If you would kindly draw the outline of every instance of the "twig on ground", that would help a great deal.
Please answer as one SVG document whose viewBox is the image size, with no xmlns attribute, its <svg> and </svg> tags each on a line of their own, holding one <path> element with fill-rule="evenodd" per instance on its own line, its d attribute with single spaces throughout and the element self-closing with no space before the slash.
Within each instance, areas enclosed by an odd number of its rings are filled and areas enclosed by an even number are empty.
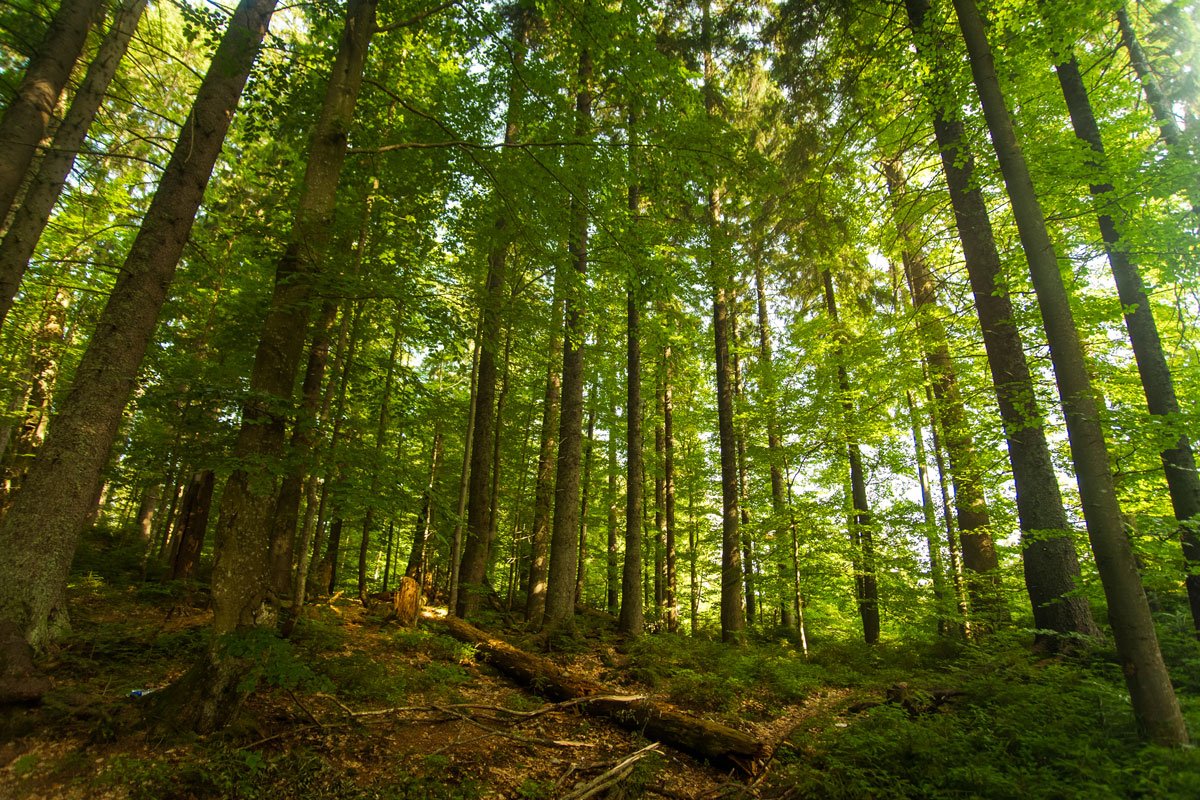
<svg viewBox="0 0 1200 800">
<path fill-rule="evenodd" d="M 658 751 L 659 743 L 651 743 L 618 762 L 615 766 L 593 779 L 577 787 L 569 793 L 562 796 L 562 800 L 586 800 L 616 785 L 626 778 L 632 771 L 637 762 L 653 751 Z"/>
</svg>

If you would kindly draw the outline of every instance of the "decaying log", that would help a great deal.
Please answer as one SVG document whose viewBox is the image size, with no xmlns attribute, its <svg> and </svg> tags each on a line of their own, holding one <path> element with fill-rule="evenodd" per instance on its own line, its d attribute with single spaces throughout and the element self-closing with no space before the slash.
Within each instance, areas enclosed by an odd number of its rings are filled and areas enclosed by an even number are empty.
<svg viewBox="0 0 1200 800">
<path fill-rule="evenodd" d="M 719 766 L 732 766 L 747 774 L 754 774 L 765 751 L 763 743 L 748 734 L 718 723 L 689 715 L 665 703 L 643 698 L 631 700 L 613 697 L 614 692 L 593 681 L 573 675 L 547 659 L 527 653 L 456 618 L 444 619 L 448 632 L 455 638 L 475 646 L 478 653 L 499 670 L 545 697 L 558 701 L 591 698 L 580 706 L 585 712 L 606 717 L 653 740 L 665 743 Z"/>
</svg>

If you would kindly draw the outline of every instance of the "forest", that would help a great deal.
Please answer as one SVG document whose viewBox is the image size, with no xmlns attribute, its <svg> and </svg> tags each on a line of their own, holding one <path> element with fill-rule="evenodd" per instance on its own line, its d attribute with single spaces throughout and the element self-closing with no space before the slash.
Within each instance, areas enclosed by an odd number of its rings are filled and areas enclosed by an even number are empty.
<svg viewBox="0 0 1200 800">
<path fill-rule="evenodd" d="M 0 798 L 433 798 L 1200 798 L 1200 535 L 1200 151 L 1200 3 L 1188 0 L 155 0 L 0 0 Z"/>
</svg>

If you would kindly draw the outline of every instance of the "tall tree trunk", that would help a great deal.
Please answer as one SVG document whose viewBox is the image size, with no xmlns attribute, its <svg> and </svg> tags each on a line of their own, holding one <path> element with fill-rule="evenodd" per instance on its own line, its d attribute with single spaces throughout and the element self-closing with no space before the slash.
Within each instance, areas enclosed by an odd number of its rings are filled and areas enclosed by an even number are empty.
<svg viewBox="0 0 1200 800">
<path fill-rule="evenodd" d="M 455 614 L 464 619 L 473 615 L 486 588 L 488 533 L 490 529 L 490 495 L 497 373 L 496 357 L 500 347 L 501 317 L 506 299 L 507 261 L 517 222 L 503 204 L 494 224 L 483 298 L 481 302 L 480 345 L 468 493 L 466 535 L 458 573 Z M 529 32 L 537 12 L 527 0 L 521 0 L 513 10 L 511 55 L 512 71 L 509 78 L 508 101 L 504 142 L 509 145 L 517 143 L 526 89 L 525 78 L 520 73 L 524 65 L 528 47 Z"/>
<path fill-rule="evenodd" d="M 367 577 L 371 530 L 373 526 L 375 509 L 373 501 L 378 495 L 379 481 L 379 474 L 382 467 L 382 453 L 390 426 L 390 408 L 402 328 L 402 306 L 397 304 L 393 325 L 393 334 L 388 357 L 384 384 L 378 417 L 373 455 L 371 462 L 371 477 L 369 485 L 368 499 L 360 542 L 358 569 L 358 600 L 366 606 L 368 598 L 368 581 Z"/>
<path fill-rule="evenodd" d="M 501 471 L 503 447 L 503 431 L 504 411 L 508 394 L 511 388 L 511 358 L 512 336 L 511 328 L 506 327 L 504 335 L 504 359 L 496 405 L 496 419 L 493 440 L 493 450 L 492 454 L 489 520 L 487 543 L 487 573 L 491 570 L 495 555 L 493 549 L 497 539 L 499 515 L 499 498 L 501 487 Z M 489 580 L 484 580 L 488 586 L 489 592 L 493 591 Z"/>
<path fill-rule="evenodd" d="M 654 618 L 656 622 L 661 622 L 665 614 L 666 599 L 665 594 L 665 548 L 666 530 L 665 507 L 665 479 L 663 465 L 665 461 L 665 447 L 663 426 L 660 419 L 655 426 L 655 458 L 654 483 L 655 508 L 654 513 L 654 553 L 653 576 Z M 664 403 L 662 383 L 662 365 L 660 360 L 659 372 L 656 382 L 656 406 L 660 414 Z"/>
<path fill-rule="evenodd" d="M 607 537 L 606 560 L 606 608 L 611 615 L 615 616 L 619 613 L 620 593 L 620 573 L 618 555 L 617 459 L 617 444 L 615 426 L 610 423 L 608 432 L 607 451 Z M 609 419 L 616 421 L 615 413 Z"/>
<path fill-rule="evenodd" d="M 35 647 L 43 645 L 68 622 L 62 600 L 66 577 L 81 529 L 94 507 L 95 491 L 114 443 L 123 412 L 234 111 L 277 0 L 241 0 L 220 43 L 149 208 L 74 376 L 73 386 L 59 410 L 49 435 L 0 531 L 0 616 L 16 623 Z"/>
<path fill-rule="evenodd" d="M 278 463 L 285 454 L 285 434 L 289 419 L 295 416 L 293 394 L 315 289 L 329 240 L 340 175 L 375 20 L 377 0 L 349 0 L 345 25 L 327 84 L 321 110 L 312 133 L 297 211 L 285 251 L 277 264 L 273 294 L 260 334 L 234 452 L 240 463 Z M 221 634 L 260 623 L 272 615 L 261 612 L 269 581 L 270 524 L 277 497 L 277 485 L 241 467 L 230 475 L 222 495 L 217 525 L 213 577 L 214 633 Z M 222 726 L 238 703 L 205 697 L 192 725 L 199 731 Z"/>
<path fill-rule="evenodd" d="M 749 500 L 747 485 L 746 435 L 741 425 L 735 425 L 737 464 L 737 482 L 739 502 L 745 594 L 745 615 L 748 624 L 754 624 L 759 618 L 755 547 L 754 540 L 750 525 Z M 730 311 L 730 332 L 734 345 L 731 357 L 733 367 L 734 385 L 735 420 L 736 410 L 744 405 L 744 388 L 740 354 L 740 335 L 737 313 L 737 303 L 735 298 Z"/>
<path fill-rule="evenodd" d="M 108 33 L 102 43 L 52 140 L 0 245 L 0 328 L 2 328 L 29 262 L 79 152 L 143 13 L 147 0 L 124 0 Z"/>
<path fill-rule="evenodd" d="M 664 474 L 665 514 L 666 610 L 667 630 L 675 633 L 678 628 L 678 619 L 676 561 L 676 497 L 674 455 L 675 446 L 673 393 L 671 371 L 671 346 L 666 344 L 663 351 L 663 401 L 664 453 L 663 470 Z"/>
<path fill-rule="evenodd" d="M 583 604 L 586 581 L 587 559 L 587 518 L 590 495 L 591 471 L 594 449 L 594 438 L 596 413 L 593 402 L 593 407 L 589 409 L 586 442 L 584 446 L 584 460 L 580 509 L 578 563 L 575 591 L 575 601 L 576 605 Z"/>
<path fill-rule="evenodd" d="M 873 522 L 867 497 L 865 472 L 862 461 L 861 447 L 854 433 L 854 408 L 844 354 L 840 345 L 836 345 L 835 355 L 849 465 L 850 493 L 852 516 L 850 523 L 856 599 L 863 626 L 864 641 L 868 644 L 877 644 L 880 633 L 880 622 L 876 568 L 874 559 Z M 825 269 L 822 274 L 826 307 L 835 328 L 840 325 L 831 273 Z"/>
<path fill-rule="evenodd" d="M 572 631 L 575 611 L 575 583 L 578 555 L 577 531 L 580 513 L 580 468 L 581 462 L 584 383 L 585 307 L 584 296 L 588 258 L 588 185 L 585 156 L 580 153 L 579 170 L 570 204 L 569 254 L 576 274 L 566 279 L 561 410 L 555 486 L 555 506 L 551 538 L 546 607 L 542 630 L 552 633 Z M 593 67 L 590 47 L 585 44 L 580 48 L 577 79 L 578 83 L 575 113 L 575 140 L 581 143 L 589 142 L 592 132 L 592 93 L 591 86 Z"/>
<path fill-rule="evenodd" d="M 796 628 L 794 609 L 796 604 L 794 575 L 795 571 L 794 557 L 790 545 L 784 541 L 780 527 L 786 511 L 782 466 L 783 456 L 777 409 L 777 383 L 774 368 L 764 273 L 760 259 L 756 259 L 754 270 L 759 341 L 760 401 L 764 408 L 766 417 L 769 467 L 772 503 L 772 517 L 767 536 L 772 548 L 772 559 L 776 565 L 780 587 L 781 625 L 786 628 Z"/>
<path fill-rule="evenodd" d="M 562 268 L 556 268 L 552 300 L 546 382 L 541 421 L 541 436 L 535 488 L 534 515 L 531 536 L 531 549 L 529 583 L 525 611 L 527 620 L 533 627 L 540 628 L 545 610 L 550 531 L 556 466 L 559 407 L 561 393 L 562 311 Z"/>
<path fill-rule="evenodd" d="M 937 619 L 937 628 L 939 635 L 946 635 L 948 631 L 948 614 L 944 567 L 942 562 L 934 503 L 928 473 L 924 434 L 918 418 L 917 411 L 911 391 L 905 391 L 905 398 L 914 445 L 914 453 L 921 496 L 923 517 L 930 562 L 930 574 Z"/>
<path fill-rule="evenodd" d="M 1055 67 L 1076 136 L 1087 145 L 1094 155 L 1089 164 L 1096 176 L 1089 187 L 1095 199 L 1097 219 L 1121 305 L 1125 309 L 1124 318 L 1150 414 L 1168 421 L 1179 416 L 1181 411 L 1174 384 L 1141 275 L 1130 255 L 1112 215 L 1126 218 L 1105 171 L 1105 151 L 1102 138 L 1078 64 L 1072 53 Z M 1194 627 L 1200 634 L 1200 542 L 1195 527 L 1200 521 L 1200 475 L 1188 437 L 1180 433 L 1173 445 L 1160 453 L 1176 519 L 1181 523 L 1179 529 L 1185 560 L 1186 586 Z"/>
<path fill-rule="evenodd" d="M 473 451 L 473 440 L 478 403 L 478 372 L 481 350 L 477 329 L 472 355 L 472 364 L 469 393 L 469 404 L 463 458 L 456 509 L 455 526 L 452 535 L 447 595 L 448 599 L 447 608 L 449 614 L 457 614 L 465 517 L 470 485 L 470 473 Z"/>
<path fill-rule="evenodd" d="M 627 397 L 625 413 L 627 426 L 626 437 L 627 448 L 626 467 L 626 502 L 623 569 L 619 629 L 625 636 L 636 637 L 643 633 L 643 614 L 641 524 L 643 508 L 642 460 L 641 337 L 641 311 L 640 288 L 636 274 L 630 277 L 630 284 L 627 294 Z M 636 217 L 639 204 L 637 189 L 632 186 L 629 191 L 629 204 Z"/>
<path fill-rule="evenodd" d="M 1109 618 L 1139 727 L 1148 739 L 1164 745 L 1182 745 L 1188 742 L 1186 727 L 1158 645 L 1156 633 L 1115 492 L 1098 407 L 1057 259 L 1028 170 L 1004 101 L 982 19 L 973 0 L 954 0 L 974 79 L 1011 203 L 1048 338 L 1091 544 L 1108 602 Z"/>
<path fill-rule="evenodd" d="M 440 429 L 435 426 L 430 463 L 430 476 L 423 496 L 421 510 L 418 515 L 414 531 L 413 541 L 405 571 L 405 575 L 423 584 L 426 567 L 426 556 L 425 547 L 432 528 L 433 512 L 433 498 L 437 472 L 441 458 L 443 438 Z"/>
<path fill-rule="evenodd" d="M 45 135 L 51 117 L 77 60 L 82 52 L 92 25 L 103 16 L 105 0 L 63 0 L 42 43 L 30 61 L 14 97 L 0 118 L 0 142 L 4 142 L 4 150 L 0 160 L 0 226 L 6 220 L 41 141 Z"/>
<path fill-rule="evenodd" d="M 1094 636 L 1096 629 L 1087 600 L 1078 594 L 1079 568 L 1031 377 L 1010 300 L 998 286 L 1003 285 L 1000 259 L 983 194 L 977 185 L 974 163 L 959 115 L 932 104 L 933 124 L 965 259 L 999 410 L 1002 418 L 1016 490 L 1016 497 L 1024 548 L 1024 577 L 1037 629 Z M 905 0 L 920 57 L 928 63 L 945 49 L 935 28 L 926 25 L 929 0 Z M 931 96 L 936 96 L 941 88 L 930 86 Z M 1045 645 L 1054 643 L 1042 636 Z"/>
<path fill-rule="evenodd" d="M 1007 618 L 1001 587 L 999 560 L 990 531 L 990 519 L 982 482 L 983 475 L 958 383 L 957 371 L 951 357 L 936 288 L 936 278 L 914 238 L 914 221 L 908 217 L 904 201 L 907 192 L 906 177 L 899 160 L 888 160 L 883 165 L 902 249 L 901 258 L 914 309 L 919 318 L 918 331 L 935 398 L 939 406 L 954 493 L 960 539 L 971 607 L 983 627 L 991 627 Z"/>
</svg>

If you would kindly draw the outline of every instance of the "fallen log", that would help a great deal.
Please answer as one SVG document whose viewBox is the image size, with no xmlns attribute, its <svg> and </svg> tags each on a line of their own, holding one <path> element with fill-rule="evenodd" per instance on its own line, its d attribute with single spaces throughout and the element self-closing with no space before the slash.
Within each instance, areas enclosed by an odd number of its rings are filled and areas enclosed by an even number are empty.
<svg viewBox="0 0 1200 800">
<path fill-rule="evenodd" d="M 444 620 L 449 633 L 457 639 L 475 646 L 478 653 L 500 671 L 543 696 L 556 701 L 590 699 L 579 705 L 585 712 L 606 717 L 655 741 L 662 742 L 721 767 L 734 767 L 748 775 L 754 775 L 765 752 L 764 744 L 748 734 L 719 723 L 689 715 L 665 703 L 642 697 L 635 699 L 617 697 L 613 691 L 594 681 L 573 675 L 547 659 L 523 651 L 457 618 L 449 617 Z"/>
</svg>

